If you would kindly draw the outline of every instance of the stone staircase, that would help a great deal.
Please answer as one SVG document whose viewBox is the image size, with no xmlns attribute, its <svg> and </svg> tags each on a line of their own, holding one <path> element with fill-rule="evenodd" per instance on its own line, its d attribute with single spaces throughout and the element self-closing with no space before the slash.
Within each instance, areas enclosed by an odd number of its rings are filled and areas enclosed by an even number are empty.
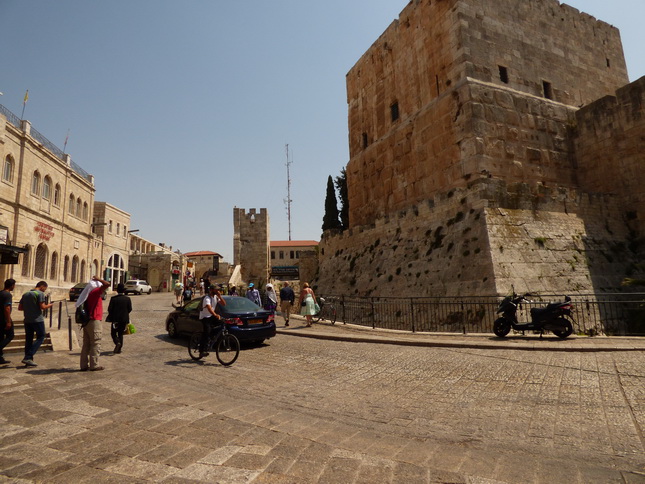
<svg viewBox="0 0 645 484">
<path fill-rule="evenodd" d="M 26 341 L 26 338 L 23 321 L 14 321 L 14 338 L 4 349 L 5 354 L 19 353 L 23 355 Z M 38 351 L 53 351 L 53 347 L 50 334 L 51 328 L 48 327 L 48 323 L 46 320 L 45 324 L 46 336 L 44 341 Z"/>
</svg>

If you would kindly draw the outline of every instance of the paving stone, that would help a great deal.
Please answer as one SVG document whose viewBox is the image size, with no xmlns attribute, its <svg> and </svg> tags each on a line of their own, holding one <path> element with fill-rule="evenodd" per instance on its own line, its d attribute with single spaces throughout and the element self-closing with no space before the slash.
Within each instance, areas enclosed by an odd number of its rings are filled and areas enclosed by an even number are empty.
<svg viewBox="0 0 645 484">
<path fill-rule="evenodd" d="M 520 482 L 566 483 L 573 482 L 640 482 L 645 464 L 645 452 L 641 438 L 645 414 L 645 352 L 579 353 L 535 350 L 413 347 L 299 338 L 281 334 L 261 348 L 244 349 L 234 366 L 226 370 L 215 364 L 195 365 L 186 361 L 185 346 L 158 337 L 164 330 L 160 312 L 134 308 L 141 328 L 140 343 L 151 350 L 150 354 L 128 353 L 109 359 L 110 370 L 96 376 L 66 370 L 76 365 L 78 355 L 57 352 L 38 355 L 47 372 L 31 373 L 9 367 L 0 372 L 0 469 L 14 469 L 21 476 L 0 478 L 14 482 L 33 482 L 45 479 L 54 482 L 392 482 L 462 482 L 485 484 Z M 135 300 L 137 305 L 155 305 L 154 296 Z"/>
</svg>

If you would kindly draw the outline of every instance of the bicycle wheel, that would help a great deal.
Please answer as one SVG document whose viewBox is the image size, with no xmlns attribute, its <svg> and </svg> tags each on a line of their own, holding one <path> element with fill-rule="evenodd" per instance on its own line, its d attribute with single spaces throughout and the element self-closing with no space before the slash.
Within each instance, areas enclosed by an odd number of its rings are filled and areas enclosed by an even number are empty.
<svg viewBox="0 0 645 484">
<path fill-rule="evenodd" d="M 319 312 L 313 315 L 312 314 L 312 319 L 314 322 L 318 322 L 325 318 L 323 318 L 324 306 Z"/>
<path fill-rule="evenodd" d="M 330 305 L 329 308 L 328 314 L 328 318 L 330 322 L 332 325 L 335 324 L 337 316 L 337 314 L 336 309 L 334 305 Z"/>
<path fill-rule="evenodd" d="M 202 334 L 201 332 L 193 333 L 189 341 L 188 348 L 189 355 L 192 359 L 197 361 L 202 358 L 200 349 Z"/>
<path fill-rule="evenodd" d="M 215 348 L 217 360 L 224 366 L 229 366 L 233 364 L 239 356 L 240 348 L 240 343 L 236 336 L 231 334 L 224 334 L 219 338 Z"/>
</svg>

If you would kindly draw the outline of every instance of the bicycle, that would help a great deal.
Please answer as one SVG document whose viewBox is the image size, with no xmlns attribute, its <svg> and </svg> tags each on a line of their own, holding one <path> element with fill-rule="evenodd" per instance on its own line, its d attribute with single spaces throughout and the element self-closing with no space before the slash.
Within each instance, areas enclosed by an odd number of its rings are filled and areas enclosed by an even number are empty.
<svg viewBox="0 0 645 484">
<path fill-rule="evenodd" d="M 320 322 L 322 320 L 327 320 L 333 325 L 336 323 L 337 312 L 334 304 L 330 302 L 326 302 L 325 298 L 319 297 L 318 299 L 320 306 L 320 311 L 312 317 L 316 322 Z"/>
<path fill-rule="evenodd" d="M 212 326 L 210 331 L 210 335 L 206 347 L 206 351 L 215 351 L 217 360 L 224 366 L 230 366 L 237 360 L 240 350 L 240 342 L 236 336 L 228 332 L 227 324 L 233 324 L 234 320 L 228 319 L 224 319 L 220 327 Z M 197 332 L 192 335 L 189 342 L 188 349 L 189 354 L 192 359 L 197 361 L 201 360 L 204 356 L 200 349 L 201 346 L 202 332 Z"/>
</svg>

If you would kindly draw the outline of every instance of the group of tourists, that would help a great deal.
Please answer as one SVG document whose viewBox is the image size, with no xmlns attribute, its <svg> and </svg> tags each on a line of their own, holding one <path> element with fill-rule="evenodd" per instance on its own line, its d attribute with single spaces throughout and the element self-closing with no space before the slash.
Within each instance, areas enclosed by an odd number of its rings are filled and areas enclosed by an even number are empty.
<svg viewBox="0 0 645 484">
<path fill-rule="evenodd" d="M 111 283 L 94 276 L 81 293 L 75 304 L 76 308 L 84 314 L 81 329 L 83 337 L 80 359 L 80 371 L 100 371 L 105 369 L 99 363 L 102 335 L 101 322 L 103 318 L 103 295 Z M 46 281 L 39 281 L 33 289 L 24 293 L 19 302 L 17 309 L 24 312 L 25 350 L 22 362 L 25 366 L 32 367 L 39 366 L 33 358 L 44 341 L 46 336 L 44 311 L 52 307 L 54 303 L 47 303 L 45 295 L 48 285 Z M 125 293 L 125 286 L 120 283 L 117 287 L 117 295 L 110 299 L 106 321 L 111 322 L 111 335 L 115 346 L 114 353 L 121 353 L 123 342 L 123 335 L 129 323 L 129 314 L 132 310 L 131 300 Z M 13 339 L 15 335 L 12 314 L 13 293 L 16 283 L 15 279 L 7 279 L 4 284 L 4 288 L 0 293 L 0 364 L 10 363 L 4 358 L 3 350 Z"/>
<path fill-rule="evenodd" d="M 110 282 L 94 276 L 81 293 L 75 304 L 78 312 L 84 312 L 81 328 L 83 339 L 80 358 L 80 371 L 100 371 L 105 369 L 99 365 L 102 334 L 101 324 L 103 316 L 103 299 Z M 33 357 L 46 338 L 44 311 L 52 307 L 54 303 L 47 303 L 45 295 L 48 285 L 46 281 L 39 281 L 33 289 L 24 293 L 19 302 L 18 309 L 24 312 L 24 324 L 26 340 L 23 364 L 30 367 L 38 366 Z M 115 345 L 114 354 L 121 353 L 123 345 L 123 335 L 130 322 L 129 314 L 132 310 L 131 300 L 125 293 L 125 286 L 119 283 L 116 289 L 117 294 L 110 299 L 106 321 L 111 323 L 111 336 Z M 4 288 L 0 293 L 0 364 L 10 363 L 3 357 L 3 350 L 13 339 L 15 334 L 12 316 L 12 294 L 17 282 L 13 279 L 7 279 L 4 283 Z M 250 283 L 246 292 L 246 297 L 259 306 L 271 311 L 277 311 L 279 298 L 272 283 L 266 284 L 264 302 L 261 295 L 254 283 Z M 226 305 L 218 285 L 209 285 L 199 319 L 220 319 L 214 310 L 217 304 Z M 302 315 L 306 316 L 307 326 L 311 326 L 312 317 L 317 311 L 316 296 L 308 283 L 304 283 L 299 300 Z M 289 326 L 291 311 L 295 301 L 295 293 L 286 280 L 279 291 L 280 309 L 285 321 L 285 326 Z M 193 298 L 193 289 L 177 282 L 175 294 L 179 303 L 183 298 L 184 304 Z M 228 294 L 238 296 L 235 286 L 230 286 Z"/>
</svg>

